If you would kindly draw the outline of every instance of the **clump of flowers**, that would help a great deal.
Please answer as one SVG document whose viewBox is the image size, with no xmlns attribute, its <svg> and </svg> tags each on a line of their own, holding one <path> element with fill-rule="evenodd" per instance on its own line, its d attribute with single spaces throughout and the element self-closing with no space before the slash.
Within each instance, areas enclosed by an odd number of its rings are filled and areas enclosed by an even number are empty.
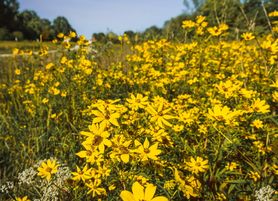
<svg viewBox="0 0 278 201">
<path fill-rule="evenodd" d="M 68 191 L 67 183 L 71 177 L 71 173 L 69 167 L 59 162 L 58 163 L 56 159 L 53 158 L 44 160 L 38 162 L 31 167 L 28 168 L 18 174 L 17 182 L 10 186 L 8 181 L 7 185 L 1 186 L 1 190 L 4 195 L 11 195 L 13 194 L 17 196 L 20 194 L 26 195 L 21 197 L 15 197 L 16 200 L 24 201 L 28 201 L 32 196 L 32 200 L 40 201 L 53 200 L 59 200 L 64 193 Z M 29 193 L 30 197 L 27 196 Z"/>
</svg>

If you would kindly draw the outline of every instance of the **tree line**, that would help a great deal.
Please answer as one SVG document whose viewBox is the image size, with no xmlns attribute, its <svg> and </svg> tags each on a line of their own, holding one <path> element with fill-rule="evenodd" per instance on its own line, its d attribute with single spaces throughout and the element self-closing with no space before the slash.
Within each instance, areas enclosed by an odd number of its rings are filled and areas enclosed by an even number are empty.
<svg viewBox="0 0 278 201">
<path fill-rule="evenodd" d="M 242 32 L 251 31 L 258 34 L 270 32 L 267 14 L 268 13 L 278 9 L 278 0 L 194 0 L 184 0 L 185 11 L 184 13 L 165 22 L 163 27 L 161 28 L 154 26 L 149 27 L 142 32 L 134 32 L 130 30 L 123 33 L 128 36 L 131 42 L 137 42 L 140 40 L 146 40 L 164 38 L 172 40 L 182 40 L 184 37 L 184 31 L 181 26 L 183 20 L 195 19 L 199 15 L 205 16 L 210 26 L 218 25 L 221 23 L 226 23 L 232 31 L 231 37 L 238 37 Z M 43 40 L 52 40 L 60 32 L 67 34 L 71 31 L 75 31 L 65 17 L 60 16 L 56 18 L 51 22 L 47 19 L 42 19 L 37 15 L 35 11 L 27 10 L 19 13 L 19 3 L 15 0 L 0 0 L 0 40 L 24 40 L 34 40 L 42 37 Z M 93 33 L 91 37 L 97 41 L 107 43 L 105 42 L 111 41 L 115 43 L 120 43 L 116 34 L 112 32 L 105 33 L 101 32 L 97 33 Z"/>
<path fill-rule="evenodd" d="M 19 3 L 15 0 L 0 0 L 0 40 L 36 40 L 40 38 L 44 40 L 51 40 L 55 38 L 57 34 L 61 32 L 65 33 L 69 33 L 71 31 L 75 31 L 65 17 L 61 16 L 56 17 L 52 22 L 49 20 L 40 18 L 35 11 L 31 10 L 25 10 L 21 12 L 19 10 Z"/>
<path fill-rule="evenodd" d="M 184 38 L 184 31 L 181 26 L 183 20 L 194 20 L 199 15 L 207 16 L 205 17 L 210 26 L 215 26 L 224 23 L 229 26 L 231 33 L 230 37 L 234 39 L 241 35 L 241 33 L 251 31 L 257 34 L 261 34 L 270 32 L 267 13 L 269 13 L 278 10 L 278 0 L 208 0 L 184 0 L 185 11 L 184 13 L 165 22 L 163 27 L 152 26 L 139 33 L 140 32 L 126 31 L 125 33 L 132 41 L 141 40 L 150 40 L 164 38 L 180 41 Z M 107 42 L 114 34 L 110 32 L 111 33 L 94 33 L 92 37 L 99 41 Z"/>
</svg>

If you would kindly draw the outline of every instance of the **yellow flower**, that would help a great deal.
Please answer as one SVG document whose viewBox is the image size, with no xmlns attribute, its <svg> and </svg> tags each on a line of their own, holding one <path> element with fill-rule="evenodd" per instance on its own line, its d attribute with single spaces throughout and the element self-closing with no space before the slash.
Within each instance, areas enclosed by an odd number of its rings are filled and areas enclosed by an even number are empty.
<svg viewBox="0 0 278 201">
<path fill-rule="evenodd" d="M 112 151 L 110 155 L 111 160 L 112 159 L 115 159 L 119 161 L 123 161 L 124 163 L 128 163 L 129 161 L 130 156 L 130 152 L 128 147 L 130 146 L 131 142 L 131 140 L 126 140 L 124 136 L 122 135 L 115 135 L 111 141 L 112 141 Z"/>
<path fill-rule="evenodd" d="M 91 148 L 98 148 L 101 153 L 104 153 L 105 147 L 106 146 L 110 147 L 112 144 L 110 140 L 108 139 L 110 135 L 111 134 L 107 131 L 105 129 L 104 125 L 93 124 L 89 126 L 89 130 L 90 132 L 85 131 L 81 131 L 80 134 L 85 136 L 87 137 L 85 141 L 81 144 L 85 147 L 86 147 L 86 145 Z"/>
<path fill-rule="evenodd" d="M 18 48 L 14 48 L 12 51 L 13 56 L 14 55 L 18 55 L 20 51 Z"/>
<path fill-rule="evenodd" d="M 159 127 L 164 128 L 164 125 L 171 127 L 172 127 L 172 125 L 168 120 L 172 119 L 175 117 L 169 114 L 169 113 L 171 110 L 171 108 L 166 109 L 162 108 L 164 107 L 164 103 L 161 101 L 162 102 L 157 102 L 152 105 L 149 105 L 146 109 L 146 111 L 152 115 L 151 119 L 150 120 L 151 122 L 155 122 Z"/>
<path fill-rule="evenodd" d="M 196 23 L 199 24 L 200 24 L 205 21 L 206 17 L 204 16 L 197 16 L 196 19 Z"/>
<path fill-rule="evenodd" d="M 260 180 L 260 176 L 258 172 L 256 172 L 250 171 L 248 174 L 248 176 L 256 182 L 259 178 Z"/>
<path fill-rule="evenodd" d="M 16 75 L 20 75 L 21 73 L 20 69 L 15 69 L 15 73 Z"/>
<path fill-rule="evenodd" d="M 64 34 L 62 33 L 60 33 L 56 36 L 59 38 L 63 38 L 64 36 Z"/>
<path fill-rule="evenodd" d="M 231 124 L 234 119 L 240 113 L 237 111 L 232 111 L 226 106 L 223 107 L 219 105 L 216 105 L 212 108 L 214 109 L 208 109 L 208 116 L 211 120 L 212 119 L 219 121 L 222 121 L 229 125 L 230 124 Z"/>
<path fill-rule="evenodd" d="M 193 182 L 193 183 L 189 181 L 187 182 L 188 179 L 183 177 L 182 173 L 180 172 L 175 168 L 174 169 L 174 173 L 175 181 L 176 181 L 178 185 L 180 190 L 183 192 L 184 196 L 188 199 L 190 199 L 190 197 L 197 197 L 198 195 L 198 189 L 196 185 L 195 184 L 199 185 L 199 183 Z M 194 189 L 191 185 L 189 184 L 193 184 L 194 185 Z"/>
<path fill-rule="evenodd" d="M 46 70 L 52 69 L 51 68 L 55 65 L 53 63 L 49 63 L 45 66 Z"/>
<path fill-rule="evenodd" d="M 148 97 L 146 95 L 144 98 L 142 94 L 137 94 L 135 97 L 132 93 L 130 99 L 126 99 L 126 100 L 129 104 L 129 107 L 134 110 L 138 110 L 140 108 L 144 108 L 147 104 Z"/>
<path fill-rule="evenodd" d="M 197 157 L 196 160 L 192 157 L 190 159 L 190 162 L 186 162 L 186 168 L 191 172 L 194 174 L 199 174 L 197 173 L 201 172 L 199 173 L 204 172 L 209 168 L 208 164 L 208 160 L 204 160 L 200 157 Z"/>
<path fill-rule="evenodd" d="M 99 187 L 101 183 L 101 180 L 99 179 L 95 179 L 95 180 L 89 183 L 86 183 L 86 185 L 90 190 L 86 193 L 88 194 L 92 194 L 92 197 L 94 197 L 102 195 L 106 195 L 106 190 L 103 188 Z"/>
<path fill-rule="evenodd" d="M 45 104 L 49 102 L 49 99 L 45 98 L 43 98 L 42 101 L 43 104 Z"/>
<path fill-rule="evenodd" d="M 240 36 L 245 40 L 248 41 L 254 39 L 255 37 L 252 33 L 248 32 L 244 33 Z"/>
<path fill-rule="evenodd" d="M 158 143 L 154 143 L 156 144 L 150 146 L 150 144 L 147 138 L 146 138 L 143 144 L 143 145 L 137 140 L 135 140 L 135 146 L 140 146 L 134 151 L 140 154 L 141 160 L 142 161 L 147 161 L 149 159 L 155 160 L 159 159 L 157 157 L 161 152 L 161 150 L 157 149 L 158 145 Z"/>
<path fill-rule="evenodd" d="M 256 99 L 251 106 L 251 111 L 259 113 L 267 113 L 271 110 L 269 110 L 270 106 L 267 104 L 265 100 Z"/>
<path fill-rule="evenodd" d="M 274 83 L 269 86 L 271 87 L 278 88 L 278 80 L 274 81 L 276 82 L 272 82 Z"/>
<path fill-rule="evenodd" d="M 274 102 L 278 102 L 278 91 L 274 92 L 273 91 L 272 97 Z"/>
<path fill-rule="evenodd" d="M 182 28 L 186 29 L 187 28 L 191 28 L 195 27 L 195 22 L 194 22 L 190 20 L 186 20 L 182 22 Z"/>
<path fill-rule="evenodd" d="M 263 127 L 263 122 L 261 120 L 257 119 L 252 122 L 252 126 L 256 127 L 258 129 Z"/>
<path fill-rule="evenodd" d="M 236 168 L 237 170 L 238 164 L 234 162 L 230 162 L 224 167 L 230 171 L 234 171 Z"/>
<path fill-rule="evenodd" d="M 221 31 L 225 31 L 229 29 L 229 26 L 227 24 L 223 23 L 222 22 L 219 26 L 219 28 Z"/>
<path fill-rule="evenodd" d="M 277 17 L 278 15 L 278 10 L 277 12 L 276 10 L 268 14 L 269 17 Z"/>
<path fill-rule="evenodd" d="M 132 186 L 132 192 L 125 190 L 121 192 L 120 196 L 123 201 L 168 201 L 168 199 L 166 197 L 162 196 L 154 197 L 156 189 L 156 186 L 149 184 L 145 187 L 147 188 L 145 190 L 144 187 L 137 182 L 135 182 Z"/>
<path fill-rule="evenodd" d="M 218 36 L 222 34 L 222 30 L 219 28 L 215 26 L 214 27 L 210 27 L 206 30 L 213 36 Z"/>
<path fill-rule="evenodd" d="M 69 37 L 74 38 L 77 36 L 75 32 L 70 31 L 69 36 Z"/>
<path fill-rule="evenodd" d="M 38 172 L 38 176 L 42 176 L 40 177 L 45 178 L 48 180 L 46 181 L 50 181 L 52 175 L 56 173 L 58 170 L 59 165 L 57 163 L 56 165 L 56 160 L 52 160 L 48 159 L 47 162 L 42 162 L 41 166 L 36 169 L 40 172 Z"/>
<path fill-rule="evenodd" d="M 109 112 L 109 109 L 103 107 L 99 107 L 98 110 L 92 110 L 94 111 L 90 112 L 96 116 L 93 120 L 93 123 L 99 123 L 104 126 L 106 127 L 110 125 L 119 126 L 118 120 L 116 120 L 120 117 L 120 113 L 111 111 L 111 109 Z"/>
<path fill-rule="evenodd" d="M 84 182 L 92 177 L 90 173 L 91 172 L 91 168 L 89 169 L 88 170 L 88 166 L 86 163 L 86 165 L 82 170 L 77 166 L 76 165 L 77 169 L 77 172 L 72 172 L 73 176 L 72 180 L 77 181 L 83 180 L 82 181 Z"/>
<path fill-rule="evenodd" d="M 27 198 L 29 197 L 25 196 L 21 198 L 20 197 L 16 197 L 15 201 L 29 201 L 31 200 Z"/>
</svg>

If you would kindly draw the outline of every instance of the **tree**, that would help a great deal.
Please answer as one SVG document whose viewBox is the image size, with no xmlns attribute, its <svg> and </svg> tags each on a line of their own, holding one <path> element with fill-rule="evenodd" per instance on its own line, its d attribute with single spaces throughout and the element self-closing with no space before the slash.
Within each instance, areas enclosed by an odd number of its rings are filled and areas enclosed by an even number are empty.
<svg viewBox="0 0 278 201">
<path fill-rule="evenodd" d="M 72 31 L 76 32 L 75 31 L 69 23 L 67 19 L 64 17 L 60 16 L 56 18 L 55 18 L 53 22 L 53 26 L 56 36 L 58 33 L 62 33 L 67 34 L 71 31 Z"/>
<path fill-rule="evenodd" d="M 18 14 L 18 20 L 20 23 L 18 24 L 20 24 L 18 28 L 22 31 L 26 39 L 34 39 L 39 38 L 41 27 L 41 22 L 39 17 L 35 11 L 30 10 L 26 10 Z"/>
<path fill-rule="evenodd" d="M 162 29 L 159 28 L 155 26 L 152 26 L 148 28 L 143 32 L 143 37 L 146 39 L 151 40 L 158 39 L 162 34 Z"/>
<path fill-rule="evenodd" d="M 0 0 L 0 27 L 4 27 L 8 29 L 9 31 L 13 31 L 16 27 L 16 16 L 18 12 L 19 5 L 17 1 L 15 0 Z"/>
<path fill-rule="evenodd" d="M 103 42 L 103 43 L 107 42 L 107 40 L 106 35 L 102 32 L 98 33 L 93 33 L 92 38 L 99 42 Z"/>
<path fill-rule="evenodd" d="M 55 38 L 55 31 L 52 25 L 51 26 L 51 22 L 47 19 L 42 19 L 40 20 L 41 24 L 41 28 L 40 32 L 43 40 L 51 40 Z"/>
</svg>

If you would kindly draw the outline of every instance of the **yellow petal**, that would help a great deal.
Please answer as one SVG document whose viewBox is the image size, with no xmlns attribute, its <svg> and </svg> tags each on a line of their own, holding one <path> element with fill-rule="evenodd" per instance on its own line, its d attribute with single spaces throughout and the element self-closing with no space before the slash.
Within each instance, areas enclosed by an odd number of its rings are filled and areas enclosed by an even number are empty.
<svg viewBox="0 0 278 201">
<path fill-rule="evenodd" d="M 137 182 L 135 182 L 132 187 L 132 190 L 135 200 L 140 200 L 144 199 L 145 195 L 144 197 L 144 187 L 142 186 Z"/>
<path fill-rule="evenodd" d="M 122 161 L 125 163 L 128 163 L 129 161 L 129 155 L 128 154 L 124 154 L 120 156 Z"/>
<path fill-rule="evenodd" d="M 109 122 L 116 126 L 119 126 L 119 124 L 116 118 L 111 118 L 110 117 Z"/>
<path fill-rule="evenodd" d="M 134 201 L 135 199 L 132 193 L 128 191 L 125 190 L 121 192 L 120 196 L 123 201 Z"/>
<path fill-rule="evenodd" d="M 161 196 L 157 196 L 159 197 L 156 197 L 150 201 L 168 201 L 168 198 Z"/>
<path fill-rule="evenodd" d="M 154 195 L 156 190 L 156 186 L 155 186 L 151 184 L 147 185 L 145 192 L 145 200 L 147 200 L 147 201 L 152 199 Z"/>
<path fill-rule="evenodd" d="M 150 146 L 148 139 L 149 138 L 146 138 L 143 145 L 144 148 L 149 148 L 149 144 Z"/>
</svg>

